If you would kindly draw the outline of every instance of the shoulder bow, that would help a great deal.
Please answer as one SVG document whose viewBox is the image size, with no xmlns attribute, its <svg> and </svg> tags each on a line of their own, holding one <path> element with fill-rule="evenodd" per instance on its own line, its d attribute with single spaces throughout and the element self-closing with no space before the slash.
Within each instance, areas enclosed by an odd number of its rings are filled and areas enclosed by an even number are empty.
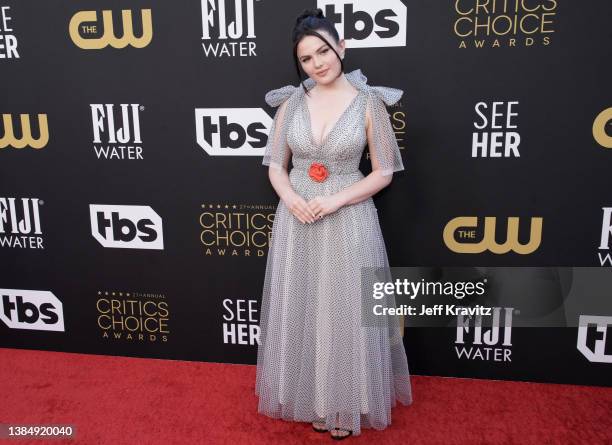
<svg viewBox="0 0 612 445">
<path fill-rule="evenodd" d="M 367 84 L 367 78 L 359 68 L 346 74 L 345 75 L 351 84 L 356 88 L 363 91 L 370 92 L 380 98 L 388 106 L 392 105 L 399 101 L 403 94 L 402 90 L 396 88 L 381 86 L 371 86 Z M 281 104 L 297 91 L 301 89 L 301 86 L 297 87 L 292 85 L 287 85 L 280 88 L 272 90 L 266 93 L 265 98 L 267 104 L 273 107 L 277 107 Z M 314 79 L 308 78 L 303 82 L 307 89 L 311 89 L 315 84 Z"/>
<path fill-rule="evenodd" d="M 277 107 L 281 104 L 293 94 L 299 88 L 292 85 L 289 85 L 276 89 L 270 91 L 265 94 L 265 100 L 268 105 L 273 107 Z"/>
<path fill-rule="evenodd" d="M 403 94 L 402 90 L 396 88 L 381 86 L 371 86 L 367 84 L 367 77 L 362 73 L 360 69 L 357 69 L 345 75 L 347 78 L 356 88 L 370 92 L 381 99 L 388 106 L 392 105 L 399 101 Z"/>
</svg>

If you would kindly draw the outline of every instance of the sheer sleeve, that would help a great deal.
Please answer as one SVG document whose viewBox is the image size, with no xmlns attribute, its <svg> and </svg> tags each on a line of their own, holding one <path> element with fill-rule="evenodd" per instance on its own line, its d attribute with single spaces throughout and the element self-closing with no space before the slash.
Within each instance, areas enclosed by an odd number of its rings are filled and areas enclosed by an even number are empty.
<svg viewBox="0 0 612 445">
<path fill-rule="evenodd" d="M 392 125 L 390 121 L 390 116 L 386 109 L 386 105 L 393 105 L 401 98 L 403 91 L 398 89 L 386 87 L 369 87 L 368 104 L 367 111 L 371 119 L 372 141 L 369 141 L 369 145 L 370 155 L 374 157 L 378 163 L 382 175 L 386 176 L 398 171 L 404 170 L 404 167 L 400 151 Z"/>
<path fill-rule="evenodd" d="M 271 106 L 278 107 L 273 119 L 263 157 L 262 164 L 268 166 L 281 170 L 286 168 L 291 152 L 287 142 L 287 126 L 289 118 L 291 114 L 293 100 L 290 99 L 297 87 L 288 86 L 275 90 L 269 91 L 265 97 L 266 102 Z"/>
</svg>

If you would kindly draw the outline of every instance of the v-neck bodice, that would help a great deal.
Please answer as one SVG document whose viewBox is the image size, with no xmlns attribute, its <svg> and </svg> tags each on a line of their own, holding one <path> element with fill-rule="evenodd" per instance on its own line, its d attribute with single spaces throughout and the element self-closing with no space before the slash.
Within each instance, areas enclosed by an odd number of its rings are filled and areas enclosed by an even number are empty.
<svg viewBox="0 0 612 445">
<path fill-rule="evenodd" d="M 299 110 L 288 122 L 287 135 L 287 142 L 292 152 L 292 163 L 294 168 L 308 168 L 312 162 L 318 162 L 324 164 L 331 172 L 342 173 L 357 172 L 367 141 L 365 125 L 365 115 L 366 97 L 360 90 L 344 110 L 320 143 L 316 142 L 313 135 L 310 111 L 303 94 Z"/>
<path fill-rule="evenodd" d="M 371 116 L 373 144 L 371 148 L 374 152 L 380 171 L 384 175 L 403 169 L 401 156 L 390 121 L 388 112 L 385 107 L 396 103 L 402 95 L 402 91 L 394 88 L 368 85 L 366 76 L 358 69 L 349 73 L 345 73 L 345 77 L 358 92 L 320 142 L 318 144 L 313 134 L 310 110 L 306 101 L 306 90 L 311 90 L 317 83 L 309 77 L 299 86 L 288 85 L 268 92 L 265 99 L 269 105 L 279 107 L 271 128 L 262 163 L 279 169 L 291 156 L 292 175 L 304 175 L 308 179 L 308 169 L 314 163 L 323 164 L 334 181 L 355 181 L 360 176 L 359 167 L 367 142 L 366 129 L 366 115 L 369 111 Z M 355 177 L 342 179 L 335 175 L 344 176 L 353 173 Z"/>
<path fill-rule="evenodd" d="M 302 102 L 302 109 L 306 113 L 307 125 L 313 145 L 319 146 L 324 146 L 327 141 L 329 137 L 338 126 L 341 125 L 341 122 L 345 115 L 347 115 L 352 107 L 354 106 L 362 92 L 358 89 L 356 94 L 349 103 L 340 114 L 328 131 L 322 138 L 319 143 L 316 141 L 312 127 L 312 114 L 309 107 L 306 99 L 304 98 Z"/>
</svg>

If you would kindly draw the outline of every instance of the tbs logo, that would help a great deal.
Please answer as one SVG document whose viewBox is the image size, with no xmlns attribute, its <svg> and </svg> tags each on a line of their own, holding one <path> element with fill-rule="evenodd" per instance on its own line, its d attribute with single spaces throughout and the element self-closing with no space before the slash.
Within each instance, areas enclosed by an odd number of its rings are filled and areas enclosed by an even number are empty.
<svg viewBox="0 0 612 445">
<path fill-rule="evenodd" d="M 61 302 L 51 291 L 6 289 L 0 289 L 0 319 L 8 327 L 14 329 L 22 329 L 52 331 L 65 331 L 64 326 L 63 307 Z"/>
<path fill-rule="evenodd" d="M 260 108 L 196 108 L 195 113 L 196 137 L 198 145 L 210 156 L 262 156 L 267 140 L 267 134 L 273 121 L 268 114 Z"/>
<path fill-rule="evenodd" d="M 317 7 L 322 9 L 326 18 L 333 22 L 341 38 L 345 39 L 347 48 L 382 47 L 389 47 L 406 46 L 406 35 L 407 7 L 399 0 L 355 0 L 351 1 L 343 0 L 317 0 Z"/>
<path fill-rule="evenodd" d="M 110 205 L 90 204 L 90 210 L 91 228 L 93 237 L 104 247 L 115 248 L 150 249 L 164 250 L 163 241 L 162 219 L 150 206 Z"/>
</svg>

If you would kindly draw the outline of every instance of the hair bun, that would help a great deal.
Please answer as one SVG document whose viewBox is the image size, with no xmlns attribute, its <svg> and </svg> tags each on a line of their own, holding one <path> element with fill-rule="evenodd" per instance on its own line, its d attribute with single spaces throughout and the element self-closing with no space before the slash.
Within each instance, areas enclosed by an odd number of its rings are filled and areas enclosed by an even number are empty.
<svg viewBox="0 0 612 445">
<path fill-rule="evenodd" d="M 318 8 L 314 8 L 316 9 L 306 9 L 298 16 L 296 20 L 296 24 L 300 23 L 304 20 L 310 17 L 318 18 L 321 19 L 325 18 L 322 9 Z"/>
</svg>

